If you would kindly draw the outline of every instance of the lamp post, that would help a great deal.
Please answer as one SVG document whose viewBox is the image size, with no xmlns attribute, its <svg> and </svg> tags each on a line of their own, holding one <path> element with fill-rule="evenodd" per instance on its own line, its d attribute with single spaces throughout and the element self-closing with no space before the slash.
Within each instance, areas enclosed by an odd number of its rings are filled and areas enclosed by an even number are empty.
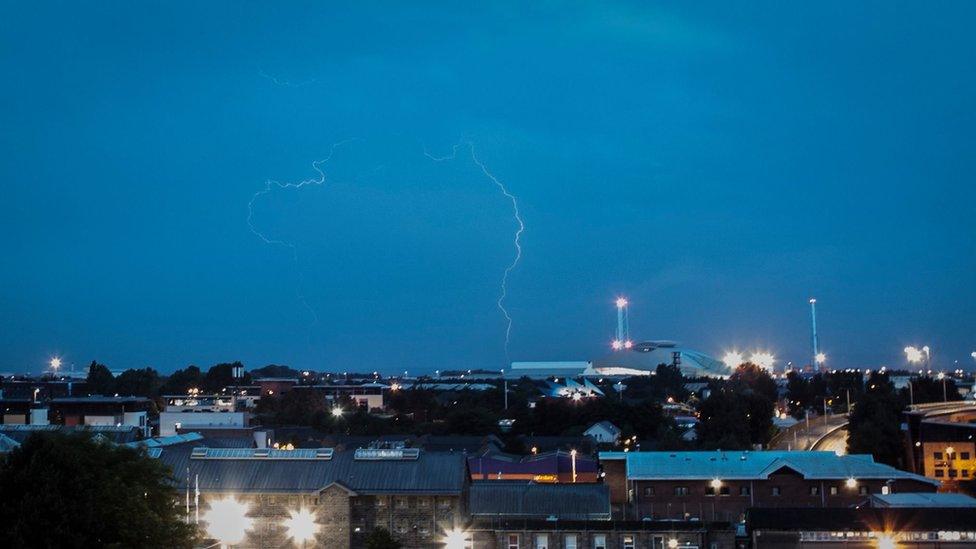
<svg viewBox="0 0 976 549">
<path fill-rule="evenodd" d="M 937 377 L 942 381 L 943 395 L 944 399 L 943 397 L 944 402 L 947 402 L 947 397 L 946 378 L 945 374 L 942 372 L 940 372 Z"/>
</svg>

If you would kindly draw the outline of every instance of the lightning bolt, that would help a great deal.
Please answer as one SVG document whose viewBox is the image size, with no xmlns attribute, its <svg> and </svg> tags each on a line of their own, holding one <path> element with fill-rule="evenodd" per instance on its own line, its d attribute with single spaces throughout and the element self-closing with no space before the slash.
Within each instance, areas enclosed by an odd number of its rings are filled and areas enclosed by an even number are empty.
<svg viewBox="0 0 976 549">
<path fill-rule="evenodd" d="M 510 274 L 517 266 L 522 256 L 521 237 L 525 230 L 525 225 L 521 215 L 517 199 L 497 177 L 492 174 L 476 155 L 474 144 L 470 141 L 463 140 L 453 146 L 451 154 L 447 156 L 439 157 L 431 155 L 425 148 L 424 155 L 435 162 L 441 162 L 455 159 L 460 148 L 467 147 L 474 164 L 481 170 L 483 174 L 497 186 L 503 196 L 511 202 L 513 216 L 518 226 L 515 232 L 513 242 L 515 250 L 515 255 L 512 261 L 504 270 L 500 285 L 500 293 L 496 304 L 506 320 L 506 326 L 504 347 L 507 358 L 509 354 L 509 346 L 513 320 L 505 305 L 508 291 L 507 287 Z"/>
<path fill-rule="evenodd" d="M 296 83 L 283 79 L 281 79 L 262 70 L 259 70 L 259 75 L 271 81 L 278 86 L 291 87 L 295 88 L 304 86 L 313 83 L 317 80 L 314 78 Z"/>
<path fill-rule="evenodd" d="M 264 188 L 254 193 L 248 203 L 247 224 L 251 232 L 267 244 L 282 247 L 290 250 L 294 262 L 298 280 L 296 295 L 299 300 L 312 316 L 313 321 L 308 330 L 319 321 L 317 312 L 308 301 L 304 293 L 304 277 L 300 266 L 297 245 L 292 241 L 275 238 L 271 238 L 257 228 L 253 223 L 254 205 L 258 199 L 278 189 L 300 189 L 307 186 L 322 186 L 326 181 L 326 174 L 321 167 L 331 160 L 337 148 L 356 139 L 348 139 L 333 144 L 327 157 L 313 162 L 312 167 L 318 176 L 297 182 L 289 182 L 283 183 L 273 180 L 266 180 Z"/>
</svg>

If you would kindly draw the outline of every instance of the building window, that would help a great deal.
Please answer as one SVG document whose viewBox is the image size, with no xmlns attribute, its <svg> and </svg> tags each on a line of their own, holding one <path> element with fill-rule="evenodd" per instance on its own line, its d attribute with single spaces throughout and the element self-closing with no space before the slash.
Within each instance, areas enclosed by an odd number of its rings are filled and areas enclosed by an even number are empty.
<svg viewBox="0 0 976 549">
<path fill-rule="evenodd" d="M 950 478 L 954 478 L 957 477 L 957 470 L 955 469 L 950 469 L 948 470 L 949 476 Z"/>
<path fill-rule="evenodd" d="M 941 452 L 934 452 L 933 457 L 935 458 L 933 459 L 939 460 L 943 459 L 943 453 Z"/>
<path fill-rule="evenodd" d="M 778 486 L 773 486 L 771 490 L 772 497 L 773 496 L 780 496 L 781 494 L 781 488 Z"/>
<path fill-rule="evenodd" d="M 751 490 L 750 486 L 740 486 L 739 492 L 740 496 L 747 496 L 751 495 Z"/>
<path fill-rule="evenodd" d="M 719 494 L 723 496 L 727 496 L 730 495 L 730 488 L 727 486 L 722 486 L 720 489 Z"/>
<path fill-rule="evenodd" d="M 654 487 L 645 487 L 644 490 L 644 496 L 647 497 L 652 497 L 655 495 L 655 491 Z"/>
<path fill-rule="evenodd" d="M 535 539 L 535 549 L 549 549 L 548 540 L 548 534 L 536 534 Z"/>
<path fill-rule="evenodd" d="M 606 534 L 595 534 L 593 537 L 593 549 L 607 549 Z"/>
<path fill-rule="evenodd" d="M 507 549 L 519 549 L 520 543 L 519 545 L 520 539 L 518 534 L 509 534 L 507 537 Z"/>
<path fill-rule="evenodd" d="M 376 499 L 376 505 L 381 508 L 386 507 L 387 503 L 386 498 L 381 496 Z"/>
<path fill-rule="evenodd" d="M 623 535 L 622 538 L 622 549 L 635 549 L 635 536 L 631 535 Z"/>
<path fill-rule="evenodd" d="M 564 538 L 563 549 L 577 549 L 577 534 L 565 534 Z"/>
<path fill-rule="evenodd" d="M 815 496 L 820 495 L 820 491 L 819 486 L 810 486 L 809 491 L 810 496 Z"/>
<path fill-rule="evenodd" d="M 968 469 L 965 469 L 961 470 L 961 476 L 964 477 L 968 478 L 970 476 L 970 472 Z"/>
<path fill-rule="evenodd" d="M 869 487 L 866 485 L 862 485 L 860 486 L 859 487 L 859 495 L 868 495 L 869 493 Z"/>
<path fill-rule="evenodd" d="M 837 486 L 833 486 L 833 485 L 829 487 L 829 493 L 831 496 L 835 496 L 838 494 L 838 490 Z"/>
<path fill-rule="evenodd" d="M 687 496 L 689 492 L 688 491 L 688 487 L 682 486 L 678 486 L 674 488 L 674 495 L 677 496 Z"/>
<path fill-rule="evenodd" d="M 398 509 L 404 509 L 408 507 L 407 499 L 406 498 L 398 497 L 399 498 L 395 498 L 395 507 Z"/>
<path fill-rule="evenodd" d="M 880 492 L 884 495 L 888 495 L 890 492 L 890 487 L 887 485 L 883 486 L 882 487 L 882 491 Z"/>
<path fill-rule="evenodd" d="M 960 455 L 960 459 L 965 460 L 969 460 L 970 458 L 970 453 L 968 452 L 961 452 Z"/>
<path fill-rule="evenodd" d="M 429 499 L 425 497 L 423 497 L 418 499 L 418 507 L 421 508 L 428 508 L 430 505 Z"/>
<path fill-rule="evenodd" d="M 409 527 L 408 523 L 406 519 L 398 519 L 396 522 L 395 529 L 396 533 L 401 534 L 405 534 L 409 531 Z"/>
<path fill-rule="evenodd" d="M 714 496 L 715 494 L 715 488 L 711 486 L 707 486 L 705 490 L 705 495 L 708 496 Z"/>
</svg>

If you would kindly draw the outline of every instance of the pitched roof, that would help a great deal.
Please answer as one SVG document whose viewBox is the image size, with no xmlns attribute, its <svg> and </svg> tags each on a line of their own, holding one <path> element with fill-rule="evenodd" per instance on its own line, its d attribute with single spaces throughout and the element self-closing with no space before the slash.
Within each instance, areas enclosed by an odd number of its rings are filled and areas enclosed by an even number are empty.
<svg viewBox="0 0 976 549">
<path fill-rule="evenodd" d="M 623 431 L 609 421 L 604 420 L 596 423 L 590 426 L 584 433 L 588 433 L 592 430 L 599 427 L 610 433 L 616 435 L 618 435 Z"/>
<path fill-rule="evenodd" d="M 554 517 L 560 520 L 610 520 L 609 486 L 602 484 L 542 484 L 521 482 L 488 481 L 472 483 L 469 492 L 469 510 L 472 517 L 542 518 Z"/>
<path fill-rule="evenodd" d="M 881 508 L 885 507 L 896 508 L 939 508 L 962 507 L 976 508 L 976 498 L 960 493 L 917 493 L 907 492 L 905 493 L 883 494 L 872 495 L 871 506 Z"/>
<path fill-rule="evenodd" d="M 465 483 L 466 473 L 463 453 L 421 452 L 417 460 L 354 460 L 354 451 L 333 452 L 331 459 L 285 460 L 279 459 L 203 459 L 191 458 L 192 446 L 185 444 L 162 448 L 160 460 L 171 467 L 178 486 L 184 489 L 187 477 L 195 479 L 198 474 L 201 491 L 250 493 L 265 492 L 292 492 L 313 493 L 337 482 L 358 494 L 434 494 L 459 495 Z"/>
<path fill-rule="evenodd" d="M 20 443 L 13 439 L 3 434 L 0 434 L 0 454 L 5 453 L 11 452 L 16 448 L 20 446 Z"/>
<path fill-rule="evenodd" d="M 841 456 L 829 451 L 759 451 L 751 452 L 689 451 L 685 452 L 629 452 L 622 455 L 618 452 L 607 452 L 599 454 L 601 459 L 625 459 L 628 480 L 653 480 L 676 479 L 703 480 L 718 478 L 723 479 L 751 479 L 764 478 L 781 469 L 788 468 L 808 479 L 910 479 L 938 486 L 938 481 L 875 462 L 871 455 L 847 455 Z"/>
<path fill-rule="evenodd" d="M 0 425 L 0 434 L 4 434 L 21 443 L 34 433 L 39 432 L 60 432 L 64 433 L 87 432 L 94 434 L 100 434 L 112 442 L 120 443 L 138 440 L 141 427 L 136 426 L 120 425 L 67 426 L 61 425 L 18 425 Z"/>
</svg>

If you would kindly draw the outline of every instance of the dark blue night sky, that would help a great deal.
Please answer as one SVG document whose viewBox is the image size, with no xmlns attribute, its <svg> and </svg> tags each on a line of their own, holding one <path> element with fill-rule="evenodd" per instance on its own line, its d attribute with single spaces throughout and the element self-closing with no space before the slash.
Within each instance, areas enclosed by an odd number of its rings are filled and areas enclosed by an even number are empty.
<svg viewBox="0 0 976 549">
<path fill-rule="evenodd" d="M 150 365 L 162 370 L 240 359 L 252 368 L 273 362 L 303 368 L 389 372 L 505 366 L 505 319 L 496 307 L 500 277 L 514 255 L 512 206 L 462 149 L 454 160 L 432 162 L 466 138 L 487 168 L 517 196 L 525 223 L 524 256 L 509 277 L 507 306 L 513 318 L 511 360 L 588 359 L 604 353 L 613 330 L 613 298 L 630 297 L 632 334 L 641 339 L 671 339 L 719 357 L 726 348 L 769 348 L 783 361 L 809 357 L 808 297 L 817 296 L 822 345 L 833 367 L 903 366 L 905 345 L 930 345 L 937 368 L 972 367 L 976 340 L 976 72 L 975 3 L 837 2 L 802 3 L 680 2 L 502 4 L 480 9 L 457 3 L 309 3 L 262 6 L 225 2 L 4 2 L 0 28 L 0 371 L 40 370 L 54 353 L 80 366 L 95 358 L 115 369 Z M 317 176 L 312 164 L 344 140 L 323 168 L 325 184 L 274 190 L 254 201 L 252 224 L 263 235 L 295 246 L 266 244 L 248 228 L 248 203 L 269 178 L 286 184 Z"/>
</svg>

